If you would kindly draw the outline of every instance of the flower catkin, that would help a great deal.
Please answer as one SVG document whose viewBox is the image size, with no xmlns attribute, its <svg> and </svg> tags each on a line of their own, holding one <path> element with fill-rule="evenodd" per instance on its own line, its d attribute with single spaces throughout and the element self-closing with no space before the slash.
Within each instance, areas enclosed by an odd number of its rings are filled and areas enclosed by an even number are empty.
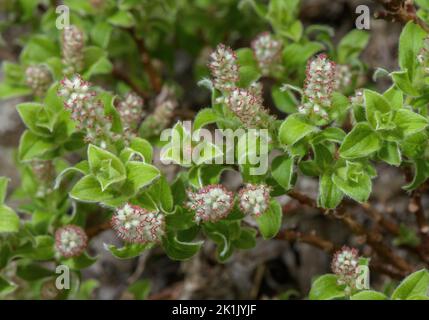
<svg viewBox="0 0 429 320">
<path fill-rule="evenodd" d="M 358 250 L 354 248 L 350 248 L 346 246 L 343 246 L 342 249 L 336 252 L 332 260 L 331 267 L 332 271 L 338 276 L 338 285 L 346 285 L 346 289 L 349 290 L 353 289 L 355 287 L 358 274 L 359 258 Z"/>
<path fill-rule="evenodd" d="M 228 47 L 223 44 L 219 44 L 214 52 L 210 56 L 210 60 L 208 66 L 210 68 L 213 79 L 213 84 L 216 89 L 224 91 L 226 90 L 230 90 L 236 87 L 236 83 L 238 82 L 239 78 L 239 66 L 237 61 L 237 57 L 235 53 L 232 49 Z"/>
<path fill-rule="evenodd" d="M 52 82 L 52 76 L 50 72 L 46 66 L 42 65 L 34 65 L 28 67 L 25 72 L 25 79 L 28 86 L 32 89 L 33 93 L 37 96 L 43 96 L 46 92 Z"/>
<path fill-rule="evenodd" d="M 272 71 L 275 66 L 276 62 L 279 62 L 281 52 L 282 48 L 282 43 L 274 38 L 269 32 L 264 32 L 258 36 L 254 41 L 253 39 L 251 46 L 253 50 L 256 59 L 261 70 L 264 75 L 268 75 Z"/>
<path fill-rule="evenodd" d="M 144 102 L 142 98 L 134 92 L 129 92 L 124 98 L 123 100 L 118 103 L 117 109 L 120 116 L 123 124 L 125 128 L 135 129 L 143 117 L 144 115 L 143 108 Z"/>
<path fill-rule="evenodd" d="M 155 102 L 155 108 L 153 113 L 146 117 L 141 126 L 140 130 L 140 134 L 144 137 L 149 137 L 158 136 L 171 122 L 174 116 L 174 112 L 178 105 L 173 92 L 170 88 L 164 87 L 161 91 L 157 98 Z"/>
<path fill-rule="evenodd" d="M 165 220 L 164 215 L 158 212 L 149 211 L 141 207 L 129 204 L 125 204 L 125 205 L 117 209 L 114 214 L 111 221 L 112 226 L 118 237 L 127 242 L 132 243 L 152 243 L 161 241 L 162 236 L 165 234 Z"/>
<path fill-rule="evenodd" d="M 196 192 L 188 191 L 188 197 L 189 201 L 187 202 L 186 207 L 195 212 L 195 220 L 197 223 L 204 222 L 216 222 L 228 216 L 233 207 L 234 199 L 233 193 L 229 191 L 222 185 L 209 185 L 200 189 Z"/>
<path fill-rule="evenodd" d="M 308 62 L 306 72 L 306 77 L 304 87 L 304 96 L 307 101 L 299 107 L 299 112 L 306 114 L 317 114 L 324 118 L 327 118 L 327 110 L 331 104 L 332 93 L 336 84 L 336 67 L 335 63 L 329 60 L 325 54 L 321 54 Z"/>
<path fill-rule="evenodd" d="M 78 256 L 86 249 L 87 245 L 88 238 L 85 232 L 81 227 L 74 225 L 68 225 L 61 228 L 57 229 L 55 236 L 55 246 L 57 251 L 64 257 L 68 258 Z"/>
<path fill-rule="evenodd" d="M 77 27 L 73 25 L 64 28 L 61 41 L 62 48 L 63 64 L 65 65 L 64 74 L 71 74 L 79 72 L 83 69 L 84 63 L 84 55 L 83 51 L 84 47 L 84 35 L 82 31 Z"/>
<path fill-rule="evenodd" d="M 352 81 L 352 71 L 348 65 L 341 65 L 337 64 L 336 67 L 335 81 L 334 90 L 343 90 L 350 86 L 350 85 Z"/>
<path fill-rule="evenodd" d="M 254 215 L 258 217 L 265 213 L 268 209 L 270 204 L 270 188 L 264 184 L 258 185 L 248 184 L 239 191 L 239 202 L 241 211 L 247 215 Z"/>
<path fill-rule="evenodd" d="M 85 141 L 95 143 L 104 149 L 106 146 L 107 142 L 116 140 L 118 137 L 110 131 L 112 124 L 111 119 L 104 114 L 104 109 L 103 105 L 96 95 L 95 91 L 92 90 L 89 82 L 83 80 L 80 75 L 76 75 L 71 78 L 65 78 L 60 82 L 60 86 L 58 91 L 58 95 L 64 97 L 64 104 L 65 108 L 71 111 L 71 118 L 75 121 L 77 129 L 86 131 Z"/>
<path fill-rule="evenodd" d="M 262 96 L 260 95 L 260 91 L 257 85 L 249 89 L 237 88 L 233 89 L 229 95 L 225 99 L 226 103 L 229 108 L 234 114 L 247 128 L 264 127 L 267 123 L 267 119 L 270 117 L 267 111 L 263 106 Z"/>
<path fill-rule="evenodd" d="M 43 197 L 52 192 L 53 188 L 52 184 L 55 178 L 56 173 L 55 168 L 53 161 L 49 160 L 37 160 L 32 162 L 32 170 L 34 174 L 38 181 L 36 196 L 39 197 Z"/>
</svg>

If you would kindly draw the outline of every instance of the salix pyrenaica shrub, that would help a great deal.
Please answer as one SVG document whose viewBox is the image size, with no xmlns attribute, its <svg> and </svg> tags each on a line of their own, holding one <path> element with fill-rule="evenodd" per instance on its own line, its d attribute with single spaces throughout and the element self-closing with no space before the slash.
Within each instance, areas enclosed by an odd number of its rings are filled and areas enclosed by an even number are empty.
<svg viewBox="0 0 429 320">
<path fill-rule="evenodd" d="M 240 10 L 254 9 L 261 22 L 270 24 L 272 31 L 261 30 L 248 47 L 235 49 L 221 43 L 205 58 L 208 68 L 197 73 L 208 75 L 198 83 L 211 94 L 211 106 L 200 110 L 189 128 L 182 120 L 172 124 L 179 102 L 174 85 L 162 85 L 157 66 L 150 61 L 146 46 L 165 63 L 172 65 L 171 52 L 162 51 L 166 35 L 173 30 L 177 12 L 183 12 L 185 17 L 177 33 L 186 47 L 187 30 L 193 30 L 192 17 L 201 16 L 204 8 L 162 2 L 118 1 L 65 2 L 71 7 L 71 25 L 60 31 L 55 28 L 54 8 L 48 8 L 35 33 L 26 40 L 18 62 L 4 64 L 5 79 L 0 88 L 2 98 L 32 94 L 33 102 L 20 103 L 16 108 L 26 126 L 16 156 L 22 182 L 12 196 L 26 201 L 16 209 L 20 215 L 4 204 L 8 178 L 0 179 L 0 263 L 2 291 L 9 293 L 31 285 L 36 295 L 54 291 L 54 297 L 83 297 L 95 284 L 89 281 L 81 284 L 80 290 L 57 292 L 53 286 L 54 272 L 44 262 L 66 265 L 78 275 L 97 260 L 86 251 L 92 238 L 107 228 L 112 228 L 124 246 L 105 244 L 105 249 L 119 259 L 130 259 L 155 246 L 161 246 L 170 259 L 183 260 L 193 257 L 207 240 L 217 244 L 217 258 L 223 263 L 237 250 L 252 249 L 258 236 L 269 239 L 282 235 L 282 208 L 277 197 L 293 193 L 300 174 L 319 179 L 319 193 L 316 205 L 329 215 L 347 198 L 362 204 L 370 198 L 373 178 L 378 175 L 374 164 L 383 162 L 393 166 L 412 169 L 414 178 L 403 188 L 411 192 L 428 178 L 426 85 L 428 50 L 425 31 L 411 22 L 405 26 L 400 39 L 399 70 L 389 73 L 393 86 L 381 93 L 365 88 L 364 65 L 358 58 L 368 41 L 369 33 L 354 30 L 344 36 L 335 47 L 332 41 L 333 29 L 318 25 L 305 27 L 297 18 L 299 1 L 272 1 L 267 6 L 251 1 L 241 1 Z M 310 293 L 312 299 L 345 298 L 388 298 L 381 293 L 361 289 L 356 284 L 360 266 L 368 266 L 369 259 L 359 257 L 358 250 L 345 247 L 333 257 L 332 273 L 317 279 Z M 225 163 L 226 150 L 212 142 L 204 141 L 204 153 L 193 152 L 202 145 L 193 138 L 193 132 L 205 128 L 243 130 L 232 152 L 233 163 Z M 422 270 L 408 277 L 391 296 L 395 299 L 425 298 L 429 280 L 428 271 Z M 183 169 L 173 180 L 169 179 L 152 160 L 162 146 L 160 157 Z M 222 173 L 228 170 L 239 172 L 244 183 L 239 190 L 228 190 L 222 183 Z M 178 153 L 160 137 L 170 125 L 172 135 L 190 143 Z M 255 173 L 258 165 L 250 161 L 251 156 L 272 158 L 266 171 Z M 279 112 L 274 112 L 267 107 L 262 96 L 268 89 Z M 30 19 L 31 7 L 22 7 L 23 19 Z M 225 6 L 232 17 L 237 7 L 226 1 Z M 252 149 L 248 141 L 252 139 L 264 147 Z M 215 26 L 208 35 L 218 41 Z M 264 79 L 271 79 L 273 85 L 267 86 Z M 242 32 L 245 22 L 236 29 Z M 140 37 L 146 31 L 148 39 Z"/>
</svg>

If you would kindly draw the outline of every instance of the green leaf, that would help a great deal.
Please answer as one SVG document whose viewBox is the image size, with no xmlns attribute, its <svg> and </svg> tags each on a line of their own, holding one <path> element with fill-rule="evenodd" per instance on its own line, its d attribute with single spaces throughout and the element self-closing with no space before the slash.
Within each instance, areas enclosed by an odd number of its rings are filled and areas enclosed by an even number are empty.
<svg viewBox="0 0 429 320">
<path fill-rule="evenodd" d="M 98 287 L 99 287 L 99 283 L 97 280 L 93 279 L 88 279 L 90 280 L 86 280 L 80 284 L 79 289 L 75 296 L 75 299 L 82 300 L 89 300 L 91 299 L 93 295 L 93 291 Z"/>
<path fill-rule="evenodd" d="M 288 113 L 295 113 L 297 110 L 297 106 L 299 103 L 295 96 L 294 95 L 289 89 L 283 90 L 281 90 L 278 86 L 274 86 L 271 92 L 274 103 L 277 108 L 278 109 L 283 112 Z"/>
<path fill-rule="evenodd" d="M 17 275 L 21 278 L 27 281 L 33 281 L 42 279 L 54 276 L 56 274 L 51 270 L 47 269 L 41 266 L 37 263 L 24 263 L 26 264 L 18 265 L 17 271 Z"/>
<path fill-rule="evenodd" d="M 128 292 L 129 292 L 134 295 L 134 299 L 139 300 L 146 300 L 149 295 L 151 288 L 150 281 L 146 279 L 144 280 L 139 280 L 134 283 L 128 287 Z"/>
<path fill-rule="evenodd" d="M 339 205 L 343 198 L 343 193 L 333 182 L 330 173 L 323 173 L 319 180 L 319 188 L 318 205 L 324 208 L 331 209 L 335 208 Z"/>
<path fill-rule="evenodd" d="M 13 85 L 6 83 L 0 83 L 0 99 L 2 100 L 9 99 L 17 97 L 24 96 L 32 94 L 32 90 L 26 86 L 14 85 Z"/>
<path fill-rule="evenodd" d="M 309 123 L 304 117 L 298 114 L 293 114 L 286 118 L 280 127 L 279 132 L 279 138 L 281 143 L 285 145 L 291 146 L 293 145 L 304 137 L 313 132 L 317 132 L 318 128 Z"/>
<path fill-rule="evenodd" d="M 9 179 L 5 177 L 0 177 L 0 205 L 4 204 L 6 198 L 7 192 L 7 190 Z"/>
<path fill-rule="evenodd" d="M 48 136 L 49 138 L 50 132 L 45 128 L 38 126 L 39 119 L 39 115 L 44 111 L 43 105 L 38 103 L 22 103 L 17 106 L 17 109 L 20 116 L 24 123 L 31 131 L 37 135 Z M 51 126 L 51 132 L 53 126 Z"/>
<path fill-rule="evenodd" d="M 265 213 L 258 217 L 256 219 L 259 229 L 264 239 L 270 239 L 277 235 L 281 227 L 282 219 L 282 209 L 280 205 L 276 200 L 272 200 L 269 208 Z"/>
<path fill-rule="evenodd" d="M 417 60 L 417 57 L 421 49 L 423 44 L 423 40 L 426 35 L 425 31 L 422 30 L 420 26 L 411 21 L 406 24 L 406 25 L 403 29 L 400 36 L 399 43 L 399 64 L 402 70 L 408 70 L 411 82 L 413 82 L 416 73 L 416 69 L 420 66 Z"/>
<path fill-rule="evenodd" d="M 76 184 L 70 192 L 70 197 L 76 200 L 86 202 L 100 202 L 105 203 L 120 202 L 124 200 L 120 198 L 114 193 L 107 190 L 103 192 L 101 188 L 100 184 L 94 175 L 87 175 L 77 182 Z"/>
<path fill-rule="evenodd" d="M 314 144 L 319 144 L 326 141 L 338 143 L 342 143 L 346 135 L 344 131 L 342 129 L 335 127 L 329 127 L 316 134 L 312 140 L 313 145 Z"/>
<path fill-rule="evenodd" d="M 403 107 L 404 101 L 404 95 L 402 91 L 395 86 L 393 85 L 387 90 L 383 93 L 383 97 L 388 101 L 391 107 L 395 110 L 401 109 Z"/>
<path fill-rule="evenodd" d="M 396 86 L 405 93 L 410 96 L 416 97 L 420 95 L 420 94 L 413 84 L 411 82 L 409 78 L 409 75 L 407 70 L 403 70 L 405 71 L 399 71 L 393 72 L 390 74 Z"/>
<path fill-rule="evenodd" d="M 235 51 L 237 58 L 237 62 L 240 67 L 243 66 L 253 67 L 254 69 L 258 69 L 258 64 L 256 60 L 252 49 L 248 48 L 240 48 Z"/>
<path fill-rule="evenodd" d="M 113 154 L 103 149 L 91 144 L 88 148 L 88 161 L 91 171 L 95 176 L 100 183 L 101 189 L 103 191 L 113 184 L 126 180 L 126 171 L 125 167 L 120 159 Z"/>
<path fill-rule="evenodd" d="M 52 38 L 46 35 L 38 35 L 31 37 L 22 51 L 20 57 L 21 62 L 25 64 L 29 65 L 37 63 L 43 63 L 51 57 L 60 55 L 59 48 L 56 41 L 52 41 Z"/>
<path fill-rule="evenodd" d="M 89 79 L 93 76 L 96 75 L 100 75 L 109 74 L 112 72 L 113 66 L 112 64 L 107 57 L 100 57 L 100 59 L 90 66 L 88 70 L 83 74 L 83 78 L 85 79 Z"/>
<path fill-rule="evenodd" d="M 385 115 L 392 111 L 392 107 L 384 96 L 376 92 L 366 89 L 364 91 L 364 95 L 366 110 L 366 117 L 368 121 L 375 130 L 379 129 L 379 124 L 377 120 L 377 114 Z"/>
<path fill-rule="evenodd" d="M 123 247 L 119 248 L 115 247 L 114 245 L 110 245 L 104 244 L 104 248 L 112 254 L 115 258 L 123 260 L 126 259 L 131 259 L 137 257 L 144 251 L 150 248 L 152 244 L 143 244 L 137 243 L 139 244 L 125 244 Z"/>
<path fill-rule="evenodd" d="M 19 218 L 15 212 L 10 208 L 4 205 L 0 205 L 0 233 L 10 233 L 17 232 L 19 229 L 20 222 Z"/>
<path fill-rule="evenodd" d="M 428 137 L 425 131 L 421 131 L 421 132 L 405 137 L 400 143 L 401 148 L 404 155 L 409 158 L 414 159 L 423 158 L 425 153 L 425 149 L 427 148 L 428 144 Z"/>
<path fill-rule="evenodd" d="M 113 30 L 112 26 L 107 23 L 104 21 L 99 21 L 91 30 L 91 37 L 94 43 L 99 46 L 106 49 L 109 43 L 111 34 Z"/>
<path fill-rule="evenodd" d="M 239 87 L 244 88 L 246 88 L 259 79 L 261 75 L 259 71 L 255 67 L 249 66 L 240 66 L 239 71 L 239 79 L 240 79 L 238 83 Z"/>
<path fill-rule="evenodd" d="M 83 254 L 79 255 L 79 256 L 67 259 L 61 261 L 62 264 L 66 265 L 73 270 L 80 270 L 85 269 L 89 267 L 94 264 L 97 260 L 97 257 L 93 257 L 89 256 L 86 252 Z"/>
<path fill-rule="evenodd" d="M 344 95 L 338 92 L 334 92 L 332 95 L 332 106 L 330 112 L 330 113 L 334 118 L 338 118 L 344 115 L 349 107 L 351 106 L 351 103 L 349 99 Z"/>
<path fill-rule="evenodd" d="M 414 176 L 412 182 L 403 187 L 403 189 L 409 191 L 413 190 L 419 186 L 425 181 L 429 178 L 429 164 L 426 160 L 420 159 L 418 159 L 413 161 L 414 167 Z"/>
<path fill-rule="evenodd" d="M 14 251 L 13 253 L 13 257 L 18 257 L 30 259 L 39 261 L 40 260 L 49 260 L 53 259 L 54 255 L 54 241 L 53 236 L 41 235 L 35 237 L 34 241 L 28 242 Z"/>
<path fill-rule="evenodd" d="M 401 130 L 404 136 L 408 136 L 423 130 L 428 126 L 428 120 L 424 117 L 410 110 L 406 109 L 401 109 L 396 112 L 393 120 L 398 128 Z"/>
<path fill-rule="evenodd" d="M 368 42 L 369 38 L 369 33 L 365 31 L 359 30 L 353 30 L 342 38 L 338 46 L 338 63 L 344 64 L 358 57 L 361 52 L 366 46 Z"/>
<path fill-rule="evenodd" d="M 409 300 L 429 300 L 429 297 L 427 296 L 419 295 L 416 295 L 412 296 L 406 299 Z"/>
<path fill-rule="evenodd" d="M 304 44 L 298 43 L 294 43 L 287 45 L 283 52 L 283 60 L 286 70 L 290 71 L 293 70 L 297 70 L 304 69 L 308 59 L 310 58 L 318 52 L 323 50 L 324 46 L 318 42 L 307 42 Z"/>
<path fill-rule="evenodd" d="M 63 179 L 68 175 L 72 173 L 77 173 L 85 175 L 89 174 L 89 167 L 88 162 L 85 160 L 73 167 L 69 167 L 65 169 L 59 173 L 55 180 L 54 188 L 57 189 L 60 185 Z"/>
<path fill-rule="evenodd" d="M 19 155 L 19 159 L 24 162 L 36 159 L 42 159 L 44 155 L 56 149 L 58 147 L 50 140 L 46 139 L 36 135 L 31 132 L 27 130 L 23 134 L 20 141 L 18 153 Z"/>
<path fill-rule="evenodd" d="M 255 247 L 256 243 L 256 234 L 257 234 L 256 230 L 249 228 L 241 228 L 240 234 L 238 238 L 239 239 L 237 239 L 233 241 L 233 245 L 237 248 L 241 249 L 245 249 L 247 250 L 252 248 Z"/>
<path fill-rule="evenodd" d="M 273 177 L 281 187 L 282 186 L 286 191 L 292 189 L 292 183 L 294 163 L 294 159 L 284 155 L 283 156 L 279 156 L 274 159 L 272 163 L 271 172 Z"/>
<path fill-rule="evenodd" d="M 378 155 L 380 159 L 391 165 L 395 166 L 399 166 L 400 165 L 402 160 L 401 158 L 401 154 L 398 143 L 395 142 L 385 141 L 381 149 L 379 150 Z"/>
<path fill-rule="evenodd" d="M 381 147 L 381 143 L 380 139 L 376 133 L 371 128 L 367 123 L 358 123 L 353 129 L 345 138 L 339 150 L 340 156 L 346 159 L 351 159 L 365 157 L 380 149 Z"/>
<path fill-rule="evenodd" d="M 413 273 L 404 279 L 397 288 L 396 288 L 391 297 L 394 300 L 405 300 L 413 296 L 420 295 L 424 296 L 428 296 L 429 292 L 429 272 L 425 269 L 423 269 Z"/>
<path fill-rule="evenodd" d="M 237 232 L 239 232 L 239 224 L 236 222 L 225 221 L 221 221 L 216 223 L 204 223 L 203 228 L 208 237 L 216 243 L 217 245 L 216 251 L 217 257 L 220 262 L 224 262 L 232 255 L 233 251 L 233 247 L 232 240 L 237 236 Z"/>
<path fill-rule="evenodd" d="M 167 212 L 171 212 L 173 209 L 174 204 L 171 190 L 167 180 L 164 176 L 161 176 L 160 179 L 149 188 L 148 192 L 162 210 Z"/>
<path fill-rule="evenodd" d="M 201 110 L 200 110 L 196 116 L 194 122 L 193 127 L 194 125 L 194 130 L 197 130 L 203 127 L 208 124 L 215 123 L 219 118 L 217 114 L 215 113 L 213 109 L 209 108 L 205 108 Z"/>
<path fill-rule="evenodd" d="M 0 275 L 0 296 L 6 295 L 11 293 L 18 287 L 13 283 L 12 283 L 6 280 L 2 277 Z"/>
<path fill-rule="evenodd" d="M 109 17 L 107 21 L 113 25 L 115 26 L 127 28 L 134 26 L 135 22 L 134 16 L 129 12 L 127 11 L 118 11 L 118 12 L 113 15 L 114 16 Z"/>
<path fill-rule="evenodd" d="M 149 163 L 151 163 L 153 158 L 153 149 L 151 144 L 146 140 L 142 138 L 137 137 L 132 139 L 130 144 L 130 148 L 135 151 L 142 155 L 144 159 L 144 162 Z"/>
<path fill-rule="evenodd" d="M 387 296 L 382 293 L 376 291 L 370 290 L 363 290 L 365 291 L 361 291 L 351 296 L 350 300 L 387 300 L 388 298 Z"/>
<path fill-rule="evenodd" d="M 162 245 L 165 251 L 170 258 L 174 260 L 185 260 L 189 259 L 197 253 L 200 249 L 204 241 L 192 242 L 187 242 L 179 241 L 176 236 L 172 233 L 168 233 L 164 239 Z"/>
<path fill-rule="evenodd" d="M 339 298 L 343 298 L 345 296 L 344 291 L 344 287 L 339 286 L 337 283 L 337 276 L 332 274 L 327 274 L 317 278 L 313 283 L 309 295 L 309 300 L 330 300 Z"/>
<path fill-rule="evenodd" d="M 160 172 L 155 166 L 141 162 L 131 161 L 126 164 L 127 174 L 127 181 L 131 182 L 133 187 L 134 192 L 138 192 L 142 188 L 149 185 L 155 181 L 156 179 L 160 177 Z"/>
<path fill-rule="evenodd" d="M 346 166 L 338 168 L 334 173 L 332 177 L 332 180 L 337 187 L 344 193 L 348 196 L 355 200 L 359 202 L 364 202 L 368 199 L 371 192 L 372 187 L 371 178 L 367 172 L 364 169 L 361 164 L 357 163 L 347 162 Z"/>
</svg>

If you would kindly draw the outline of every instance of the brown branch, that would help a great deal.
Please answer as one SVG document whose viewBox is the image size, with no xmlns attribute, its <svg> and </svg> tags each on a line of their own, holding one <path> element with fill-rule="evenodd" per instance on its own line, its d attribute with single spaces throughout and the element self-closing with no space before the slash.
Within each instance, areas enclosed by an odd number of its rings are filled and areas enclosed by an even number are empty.
<svg viewBox="0 0 429 320">
<path fill-rule="evenodd" d="M 305 243 L 311 245 L 331 254 L 338 248 L 330 241 L 317 236 L 314 232 L 309 234 L 305 234 L 301 232 L 292 230 L 281 230 L 276 237 L 276 239 L 286 240 L 290 242 L 295 241 Z"/>
<path fill-rule="evenodd" d="M 398 225 L 393 221 L 386 219 L 384 215 L 373 207 L 368 203 L 365 203 L 360 205 L 364 212 L 368 214 L 374 221 L 375 222 L 381 226 L 391 234 L 395 236 L 399 236 L 400 232 L 400 229 Z"/>
<path fill-rule="evenodd" d="M 421 192 L 418 188 L 412 192 L 410 202 L 408 208 L 408 209 L 411 213 L 415 214 L 419 232 L 422 238 L 426 238 L 428 236 L 429 232 L 429 225 L 426 219 L 424 212 L 423 206 L 422 205 Z"/>
<path fill-rule="evenodd" d="M 102 232 L 107 230 L 111 228 L 111 224 L 110 221 L 107 221 L 100 224 L 92 226 L 86 229 L 85 231 L 89 239 L 91 239 L 96 236 Z"/>
<path fill-rule="evenodd" d="M 388 275 L 390 277 L 394 279 L 401 280 L 408 275 L 406 274 L 408 273 L 404 272 L 398 271 L 391 266 L 384 263 L 378 262 L 380 261 L 375 261 L 371 260 L 370 263 L 370 268 L 382 274 Z"/>
<path fill-rule="evenodd" d="M 379 18 L 387 20 L 396 21 L 403 23 L 407 23 L 408 21 L 412 21 L 418 25 L 427 32 L 429 32 L 429 26 L 421 19 L 417 16 L 415 7 L 412 0 L 373 0 L 383 6 L 385 11 L 375 13 L 375 18 Z"/>
<path fill-rule="evenodd" d="M 378 254 L 400 270 L 408 273 L 412 271 L 413 267 L 402 258 L 394 253 L 392 249 L 382 242 L 383 236 L 377 232 L 368 230 L 361 224 L 354 219 L 351 215 L 347 213 L 344 202 L 333 212 L 333 215 L 340 220 L 355 234 L 360 236 L 364 236 L 367 242 Z M 297 200 L 303 204 L 319 210 L 326 214 L 330 214 L 329 210 L 317 207 L 316 201 L 309 197 L 294 190 L 288 193 L 288 195 Z"/>
</svg>

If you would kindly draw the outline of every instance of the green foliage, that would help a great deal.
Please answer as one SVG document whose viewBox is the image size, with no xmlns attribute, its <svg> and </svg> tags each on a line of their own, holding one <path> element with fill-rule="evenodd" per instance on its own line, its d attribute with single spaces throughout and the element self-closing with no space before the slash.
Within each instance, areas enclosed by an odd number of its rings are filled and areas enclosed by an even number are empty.
<svg viewBox="0 0 429 320">
<path fill-rule="evenodd" d="M 333 274 L 328 274 L 318 277 L 313 283 L 309 295 L 309 300 L 330 300 L 334 299 L 367 300 L 429 300 L 429 273 L 426 269 L 422 269 L 411 274 L 400 283 L 393 292 L 390 297 L 381 292 L 368 289 L 357 289 L 356 292 L 349 296 L 346 295 L 344 286 L 338 284 L 338 276 Z"/>
<path fill-rule="evenodd" d="M 133 259 L 158 245 L 171 260 L 186 260 L 195 257 L 208 240 L 215 244 L 217 261 L 224 263 L 238 250 L 247 250 L 256 246 L 256 238 L 271 239 L 278 237 L 287 222 L 283 223 L 282 196 L 292 193 L 299 177 L 306 176 L 318 179 L 317 207 L 328 214 L 350 199 L 359 203 L 366 203 L 372 194 L 372 181 L 377 175 L 377 164 L 384 163 L 414 173 L 403 187 L 408 192 L 418 188 L 429 179 L 428 83 L 427 69 L 420 60 L 426 31 L 413 22 L 406 23 L 399 40 L 398 70 L 381 72 L 389 77 L 393 85 L 383 93 L 375 91 L 373 84 L 361 83 L 367 66 L 358 58 L 369 41 L 369 33 L 353 29 L 334 44 L 332 27 L 320 25 L 305 26 L 299 19 L 300 0 L 229 1 L 103 1 L 102 7 L 83 1 L 64 1 L 71 11 L 71 22 L 82 34 L 81 42 L 69 52 L 62 31 L 55 27 L 55 8 L 44 0 L 38 16 L 32 16 L 39 1 L 20 1 L 1 28 L 7 29 L 22 24 L 33 30 L 15 42 L 22 48 L 17 61 L 2 63 L 4 79 L 0 85 L 0 99 L 24 98 L 16 108 L 26 128 L 20 140 L 16 158 L 22 184 L 14 190 L 13 197 L 22 200 L 14 210 L 6 204 L 8 178 L 0 178 L 0 296 L 6 296 L 17 290 L 6 271 L 11 260 L 17 265 L 17 275 L 35 288 L 53 277 L 53 272 L 39 263 L 51 262 L 68 266 L 77 277 L 98 260 L 83 250 L 74 256 L 66 256 L 59 251 L 54 232 L 67 225 L 78 226 L 92 238 L 117 218 L 124 229 L 113 228 L 124 243 L 120 247 L 106 243 L 105 250 L 118 259 Z M 183 108 L 176 107 L 186 93 L 174 74 L 177 51 L 183 51 L 195 62 L 189 75 L 209 97 L 196 115 L 189 129 L 180 117 Z M 263 30 L 274 30 L 269 34 L 272 47 L 279 48 L 267 62 L 258 57 L 257 43 L 229 52 L 234 66 L 216 79 L 216 70 L 207 69 L 207 48 L 213 48 L 220 42 L 247 43 Z M 316 278 L 309 294 L 310 299 L 385 300 L 387 295 L 369 289 L 348 293 L 333 273 Z M 222 184 L 227 171 L 241 177 L 243 185 L 264 187 L 266 194 L 243 199 L 239 189 L 218 201 L 199 199 L 197 208 L 190 202 L 193 192 Z M 390 299 L 427 299 L 429 281 L 428 271 L 422 270 L 408 276 L 394 291 Z M 131 239 L 122 235 L 140 221 L 127 221 L 122 215 L 125 205 L 149 220 L 160 217 L 157 225 Z M 214 130 L 243 130 L 244 134 L 232 138 L 235 143 L 231 150 L 196 135 Z M 420 242 L 413 230 L 402 225 L 393 243 L 416 247 Z M 88 280 L 63 298 L 89 298 L 98 284 Z M 150 290 L 149 281 L 137 281 L 126 289 L 137 299 L 146 299 Z M 143 100 L 141 110 L 123 109 L 126 93 L 134 93 L 138 104 Z M 277 120 L 261 101 L 268 95 L 282 115 Z M 252 174 L 257 165 L 250 158 L 267 159 L 265 172 Z M 158 160 L 171 162 L 177 169 L 173 178 Z M 311 72 L 312 63 L 325 63 L 322 75 Z M 31 81 L 32 67 L 43 73 L 45 77 Z M 171 136 L 179 140 L 166 142 L 163 130 L 171 127 Z M 268 135 L 251 135 L 250 129 L 263 129 Z M 218 79 L 232 82 L 226 90 L 217 83 Z M 364 86 L 361 100 L 354 92 Z M 315 76 L 327 77 L 326 81 L 314 80 Z M 252 203 L 247 213 L 243 203 Z M 321 83 L 327 83 L 327 88 L 316 88 Z M 137 232 L 141 233 L 145 226 L 138 225 Z M 181 143 L 189 144 L 176 152 Z M 66 60 L 69 54 L 74 55 L 71 62 Z M 226 162 L 227 155 L 231 155 L 232 162 Z M 341 69 L 347 74 L 339 78 Z"/>
</svg>

